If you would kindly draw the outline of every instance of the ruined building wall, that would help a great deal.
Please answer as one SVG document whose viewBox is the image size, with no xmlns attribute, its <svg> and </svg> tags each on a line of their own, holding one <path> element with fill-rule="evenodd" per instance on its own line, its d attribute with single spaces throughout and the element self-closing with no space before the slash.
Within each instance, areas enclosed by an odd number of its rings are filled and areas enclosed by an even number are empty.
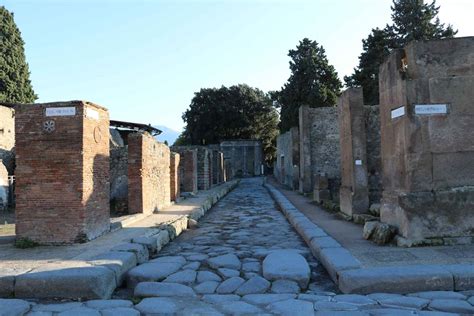
<svg viewBox="0 0 474 316">
<path fill-rule="evenodd" d="M 365 105 L 365 120 L 367 143 L 366 142 L 367 154 L 368 187 L 369 191 L 369 204 L 379 203 L 382 195 L 382 177 L 381 154 L 381 144 L 380 121 L 380 111 L 378 105 Z"/>
<path fill-rule="evenodd" d="M 224 154 L 224 158 L 227 162 L 226 163 L 229 170 L 228 175 L 230 174 L 234 177 L 258 176 L 262 174 L 261 170 L 263 163 L 263 153 L 261 141 L 255 140 L 233 140 L 231 141 L 223 141 L 220 145 L 221 150 Z"/>
<path fill-rule="evenodd" d="M 333 199 L 338 199 L 338 192 L 340 184 L 340 157 L 339 128 L 337 108 L 333 107 L 310 108 L 307 106 L 302 106 L 299 111 L 300 155 L 300 183 L 299 188 L 301 192 L 312 192 L 315 184 L 314 177 L 318 174 L 325 174 L 328 179 L 328 185 Z"/>
<path fill-rule="evenodd" d="M 164 144 L 160 143 L 147 133 L 134 133 L 128 135 L 128 188 L 129 212 L 150 214 L 163 208 L 170 205 L 170 149 Z"/>
<path fill-rule="evenodd" d="M 110 228 L 109 214 L 109 117 L 106 109 L 88 102 L 78 101 L 52 103 L 16 105 L 15 123 L 17 164 L 16 171 L 16 234 L 18 238 L 27 238 L 44 244 L 56 244 L 82 242 L 98 237 Z"/>
<path fill-rule="evenodd" d="M 424 42 L 412 42 L 403 49 L 394 51 L 381 67 L 379 76 L 382 147 L 383 182 L 384 188 L 381 211 L 381 221 L 398 227 L 399 244 L 424 243 L 446 243 L 465 242 L 473 237 L 474 225 L 474 138 L 468 136 L 474 134 L 474 89 L 474 69 L 472 65 L 472 53 L 474 49 L 474 37 L 467 37 Z"/>
<path fill-rule="evenodd" d="M 170 154 L 170 197 L 171 201 L 176 201 L 179 199 L 180 195 L 180 178 L 179 180 L 180 174 L 179 170 L 180 160 L 180 156 L 178 153 L 172 152 Z"/>
<path fill-rule="evenodd" d="M 279 182 L 293 189 L 297 189 L 299 181 L 299 134 L 298 127 L 293 127 L 287 132 L 278 136 L 277 141 L 277 159 L 274 168 L 274 173 Z"/>
</svg>

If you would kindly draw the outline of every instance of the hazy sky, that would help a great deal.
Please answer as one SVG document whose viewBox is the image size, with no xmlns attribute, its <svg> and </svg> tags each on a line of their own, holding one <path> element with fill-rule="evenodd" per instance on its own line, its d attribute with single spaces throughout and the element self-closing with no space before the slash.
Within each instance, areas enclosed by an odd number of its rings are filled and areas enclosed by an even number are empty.
<svg viewBox="0 0 474 316">
<path fill-rule="evenodd" d="M 190 103 L 194 93 L 202 87 L 215 87 L 244 83 L 266 91 L 279 89 L 289 77 L 287 53 L 303 38 L 307 37 L 323 45 L 330 61 L 335 67 L 341 79 L 352 72 L 362 48 L 361 41 L 375 27 L 381 27 L 390 22 L 390 0 L 256 0 L 174 1 L 114 0 L 0 0 L 0 4 L 15 13 L 15 20 L 22 33 L 34 88 L 39 97 L 38 102 L 81 99 L 95 102 L 108 108 L 113 119 L 165 125 L 179 131 L 183 126 L 181 116 Z M 440 19 L 444 23 L 450 23 L 459 29 L 458 36 L 474 35 L 474 0 L 438 0 L 436 4 L 441 5 Z"/>
</svg>

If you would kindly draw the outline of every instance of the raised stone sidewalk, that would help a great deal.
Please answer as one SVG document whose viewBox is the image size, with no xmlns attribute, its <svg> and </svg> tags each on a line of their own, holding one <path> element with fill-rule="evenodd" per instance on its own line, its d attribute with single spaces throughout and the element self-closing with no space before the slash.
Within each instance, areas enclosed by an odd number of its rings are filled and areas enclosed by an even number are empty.
<svg viewBox="0 0 474 316">
<path fill-rule="evenodd" d="M 238 181 L 232 181 L 206 191 L 201 191 L 196 195 L 150 216 L 133 216 L 113 225 L 114 231 L 86 244 L 52 247 L 43 246 L 29 249 L 17 249 L 11 244 L 0 244 L 0 297 L 33 298 L 43 299 L 52 298 L 75 299 L 104 299 L 109 298 L 113 292 L 122 282 L 127 272 L 138 264 L 148 261 L 149 257 L 179 235 L 197 220 L 219 200 L 238 185 Z M 5 315 L 4 310 L 0 309 L 0 315 Z M 19 302 L 19 306 L 25 305 Z"/>
<path fill-rule="evenodd" d="M 293 226 L 307 243 L 313 254 L 324 266 L 333 280 L 343 293 L 367 294 L 380 292 L 389 293 L 411 293 L 423 291 L 465 291 L 474 290 L 474 249 L 472 245 L 453 247 L 436 247 L 407 249 L 391 247 L 382 247 L 362 239 L 362 232 L 355 224 L 336 219 L 334 215 L 314 216 L 316 212 L 325 214 L 325 211 L 310 203 L 309 199 L 290 191 L 281 188 L 277 189 L 274 185 L 267 183 L 265 185 L 281 210 Z M 457 252 L 458 256 L 449 255 Z M 298 204 L 298 209 L 293 203 Z"/>
</svg>

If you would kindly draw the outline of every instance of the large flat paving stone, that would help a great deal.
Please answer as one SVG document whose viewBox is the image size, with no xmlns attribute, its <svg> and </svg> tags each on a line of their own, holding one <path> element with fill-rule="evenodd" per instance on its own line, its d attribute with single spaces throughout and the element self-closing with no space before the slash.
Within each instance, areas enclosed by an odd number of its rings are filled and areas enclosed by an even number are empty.
<svg viewBox="0 0 474 316">
<path fill-rule="evenodd" d="M 264 278 L 271 281 L 278 280 L 292 280 L 298 283 L 300 287 L 304 289 L 307 288 L 310 278 L 310 269 L 306 259 L 295 251 L 287 250 L 281 250 L 279 251 L 275 251 L 266 256 L 262 265 L 263 274 Z"/>
<path fill-rule="evenodd" d="M 399 296 L 399 297 L 388 298 L 384 299 L 379 299 L 378 301 L 381 306 L 389 307 L 394 308 L 403 308 L 407 309 L 420 310 L 426 307 L 430 302 L 430 300 L 424 298 L 414 297 Z"/>
<path fill-rule="evenodd" d="M 216 290 L 216 293 L 221 294 L 230 294 L 237 290 L 245 281 L 245 280 L 239 277 L 233 277 L 226 280 L 220 284 Z"/>
<path fill-rule="evenodd" d="M 128 271 L 127 276 L 127 287 L 131 288 L 135 287 L 138 283 L 148 281 L 162 281 L 170 275 L 176 272 L 183 266 L 184 262 L 149 262 L 138 266 Z"/>
<path fill-rule="evenodd" d="M 21 275 L 16 278 L 15 291 L 16 297 L 29 298 L 65 298 L 76 299 L 80 298 L 85 299 L 108 299 L 117 286 L 114 272 L 106 267 L 98 266 L 93 267 L 87 267 L 71 268 L 56 270 L 33 272 Z"/>
<path fill-rule="evenodd" d="M 386 267 L 381 267 L 358 269 L 346 271 L 342 271 L 339 275 L 339 287 L 342 292 L 347 293 L 352 293 L 365 294 L 378 292 L 399 293 L 410 293 L 435 290 L 445 290 L 452 291 L 454 287 L 453 277 L 451 273 L 444 269 L 438 266 L 418 266 Z"/>
<path fill-rule="evenodd" d="M 291 299 L 289 300 L 281 301 L 273 303 L 267 306 L 267 308 L 272 314 L 283 315 L 314 315 L 313 303 L 308 302 L 299 300 Z"/>
<path fill-rule="evenodd" d="M 95 257 L 89 262 L 93 265 L 103 266 L 112 270 L 115 274 L 117 285 L 122 284 L 128 271 L 136 266 L 138 262 L 135 254 L 130 252 L 114 251 L 103 253 Z"/>
<path fill-rule="evenodd" d="M 133 308 L 121 307 L 116 307 L 114 308 L 110 308 L 101 310 L 101 316 L 140 316 L 140 312 L 137 310 Z"/>
<path fill-rule="evenodd" d="M 335 283 L 338 281 L 338 276 L 342 271 L 348 270 L 359 269 L 361 266 L 360 260 L 356 259 L 347 249 L 341 247 L 337 248 L 322 248 L 319 252 L 319 259 Z"/>
<path fill-rule="evenodd" d="M 207 264 L 208 262 L 209 266 L 215 269 L 222 268 L 226 268 L 231 269 L 240 270 L 241 266 L 241 263 L 239 259 L 236 255 L 232 254 L 225 254 L 227 255 L 223 255 L 207 259 Z"/>
<path fill-rule="evenodd" d="M 249 279 L 236 290 L 235 293 L 242 296 L 244 295 L 251 294 L 258 294 L 265 293 L 270 287 L 271 283 L 265 279 L 259 276 L 256 276 Z"/>
<path fill-rule="evenodd" d="M 240 296 L 233 294 L 222 294 L 224 295 L 218 294 L 212 294 L 208 295 L 204 295 L 202 298 L 202 300 L 209 303 L 218 304 L 225 302 L 239 301 L 240 300 Z"/>
<path fill-rule="evenodd" d="M 177 313 L 179 310 L 179 305 L 172 299 L 165 297 L 160 297 L 158 298 L 147 298 L 143 299 L 140 303 L 135 306 L 135 310 L 136 309 L 144 315 L 170 314 L 171 315 Z"/>
<path fill-rule="evenodd" d="M 455 299 L 434 299 L 429 305 L 430 310 L 454 313 L 473 315 L 474 313 L 474 307 L 466 301 Z"/>
<path fill-rule="evenodd" d="M 215 281 L 207 281 L 203 282 L 194 287 L 195 292 L 199 294 L 213 294 L 218 286 L 219 286 L 219 282 Z"/>
<path fill-rule="evenodd" d="M 195 293 L 193 289 L 187 286 L 181 284 L 175 283 L 148 282 L 140 282 L 136 287 L 134 291 L 134 296 L 139 297 L 194 297 Z"/>
<path fill-rule="evenodd" d="M 12 316 L 23 315 L 29 311 L 30 309 L 30 303 L 27 302 L 23 300 L 15 299 L 0 299 L 0 316 Z"/>
<path fill-rule="evenodd" d="M 59 316 L 102 316 L 100 312 L 98 310 L 84 307 L 79 308 L 70 310 L 68 310 L 64 311 L 57 314 Z"/>
<path fill-rule="evenodd" d="M 425 292 L 421 292 L 409 294 L 409 296 L 413 296 L 427 299 L 431 300 L 436 299 L 456 299 L 465 300 L 467 299 L 466 295 L 463 294 L 458 292 L 450 291 L 427 291 Z"/>
<path fill-rule="evenodd" d="M 126 300 L 116 299 L 112 299 L 110 300 L 91 300 L 84 303 L 86 307 L 102 310 L 102 309 L 106 309 L 122 307 L 132 307 L 133 305 L 132 301 Z"/>
<path fill-rule="evenodd" d="M 275 302 L 288 300 L 293 299 L 297 296 L 294 294 L 250 294 L 243 296 L 243 300 L 252 304 L 257 305 L 262 305 L 266 306 L 267 305 Z"/>
<path fill-rule="evenodd" d="M 197 271 L 189 270 L 183 270 L 185 271 L 180 271 L 170 275 L 162 282 L 178 283 L 182 284 L 189 285 L 195 282 L 197 273 L 195 272 Z"/>
</svg>

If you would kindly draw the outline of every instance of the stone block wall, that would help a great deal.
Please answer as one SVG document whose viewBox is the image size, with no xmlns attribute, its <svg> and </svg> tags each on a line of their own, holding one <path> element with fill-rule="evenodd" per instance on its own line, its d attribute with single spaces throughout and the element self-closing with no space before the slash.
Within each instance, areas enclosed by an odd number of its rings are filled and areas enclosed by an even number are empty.
<svg viewBox="0 0 474 316">
<path fill-rule="evenodd" d="M 129 213 L 141 213 L 150 214 L 170 205 L 171 198 L 170 187 L 170 149 L 164 144 L 158 142 L 149 133 L 133 133 L 128 135 L 128 199 Z"/>
<path fill-rule="evenodd" d="M 474 134 L 474 67 L 472 67 L 472 53 L 474 49 L 474 37 L 467 37 L 424 42 L 412 42 L 403 49 L 394 51 L 381 67 L 379 76 L 382 149 L 383 183 L 384 188 L 381 211 L 381 221 L 396 226 L 405 244 L 428 243 L 444 243 L 465 242 L 474 236 L 474 138 L 468 136 Z"/>
<path fill-rule="evenodd" d="M 338 113 L 336 107 L 309 108 L 308 106 L 301 106 L 299 112 L 300 173 L 299 190 L 304 193 L 313 191 L 315 183 L 314 179 L 315 175 L 321 175 L 328 178 L 328 185 L 332 199 L 338 200 L 340 181 L 340 155 L 339 132 Z"/>
<path fill-rule="evenodd" d="M 176 201 L 179 199 L 180 195 L 180 178 L 179 180 L 180 174 L 179 170 L 180 160 L 180 156 L 178 153 L 172 152 L 170 154 L 170 197 L 171 201 Z"/>
<path fill-rule="evenodd" d="M 230 141 L 225 141 L 221 142 L 220 147 L 221 150 L 224 154 L 224 159 L 228 161 L 228 167 L 231 171 L 227 175 L 232 174 L 233 177 L 238 177 L 257 176 L 262 174 L 263 156 L 262 143 L 258 140 L 232 140 Z"/>
<path fill-rule="evenodd" d="M 368 187 L 369 191 L 369 204 L 371 205 L 376 203 L 380 203 L 383 189 L 382 180 L 381 151 L 380 115 L 379 105 L 365 105 L 365 120 L 367 143 L 366 141 L 367 155 Z"/>
<path fill-rule="evenodd" d="M 198 190 L 207 190 L 211 187 L 212 183 L 212 151 L 204 147 L 197 147 L 197 155 L 198 161 L 197 165 L 198 183 Z"/>
<path fill-rule="evenodd" d="M 109 214 L 109 117 L 106 109 L 92 103 L 83 101 L 73 101 L 39 104 L 19 104 L 15 106 L 16 154 L 16 238 L 27 238 L 43 244 L 60 244 L 82 242 L 96 238 L 107 231 L 110 227 Z"/>
<path fill-rule="evenodd" d="M 342 93 L 338 100 L 340 135 L 341 168 L 340 208 L 343 213 L 350 217 L 354 214 L 368 213 L 369 205 L 368 179 L 367 168 L 367 144 L 365 111 L 362 88 L 349 88 Z"/>
<path fill-rule="evenodd" d="M 298 127 L 293 127 L 287 132 L 278 136 L 277 141 L 277 159 L 274 166 L 274 174 L 279 182 L 292 189 L 298 189 L 299 181 L 299 132 Z"/>
<path fill-rule="evenodd" d="M 10 175 L 13 175 L 14 169 L 14 152 L 13 152 L 15 144 L 15 113 L 13 108 L 9 106 L 4 106 L 0 105 L 0 163 L 2 162 L 6 166 L 8 171 Z"/>
</svg>

